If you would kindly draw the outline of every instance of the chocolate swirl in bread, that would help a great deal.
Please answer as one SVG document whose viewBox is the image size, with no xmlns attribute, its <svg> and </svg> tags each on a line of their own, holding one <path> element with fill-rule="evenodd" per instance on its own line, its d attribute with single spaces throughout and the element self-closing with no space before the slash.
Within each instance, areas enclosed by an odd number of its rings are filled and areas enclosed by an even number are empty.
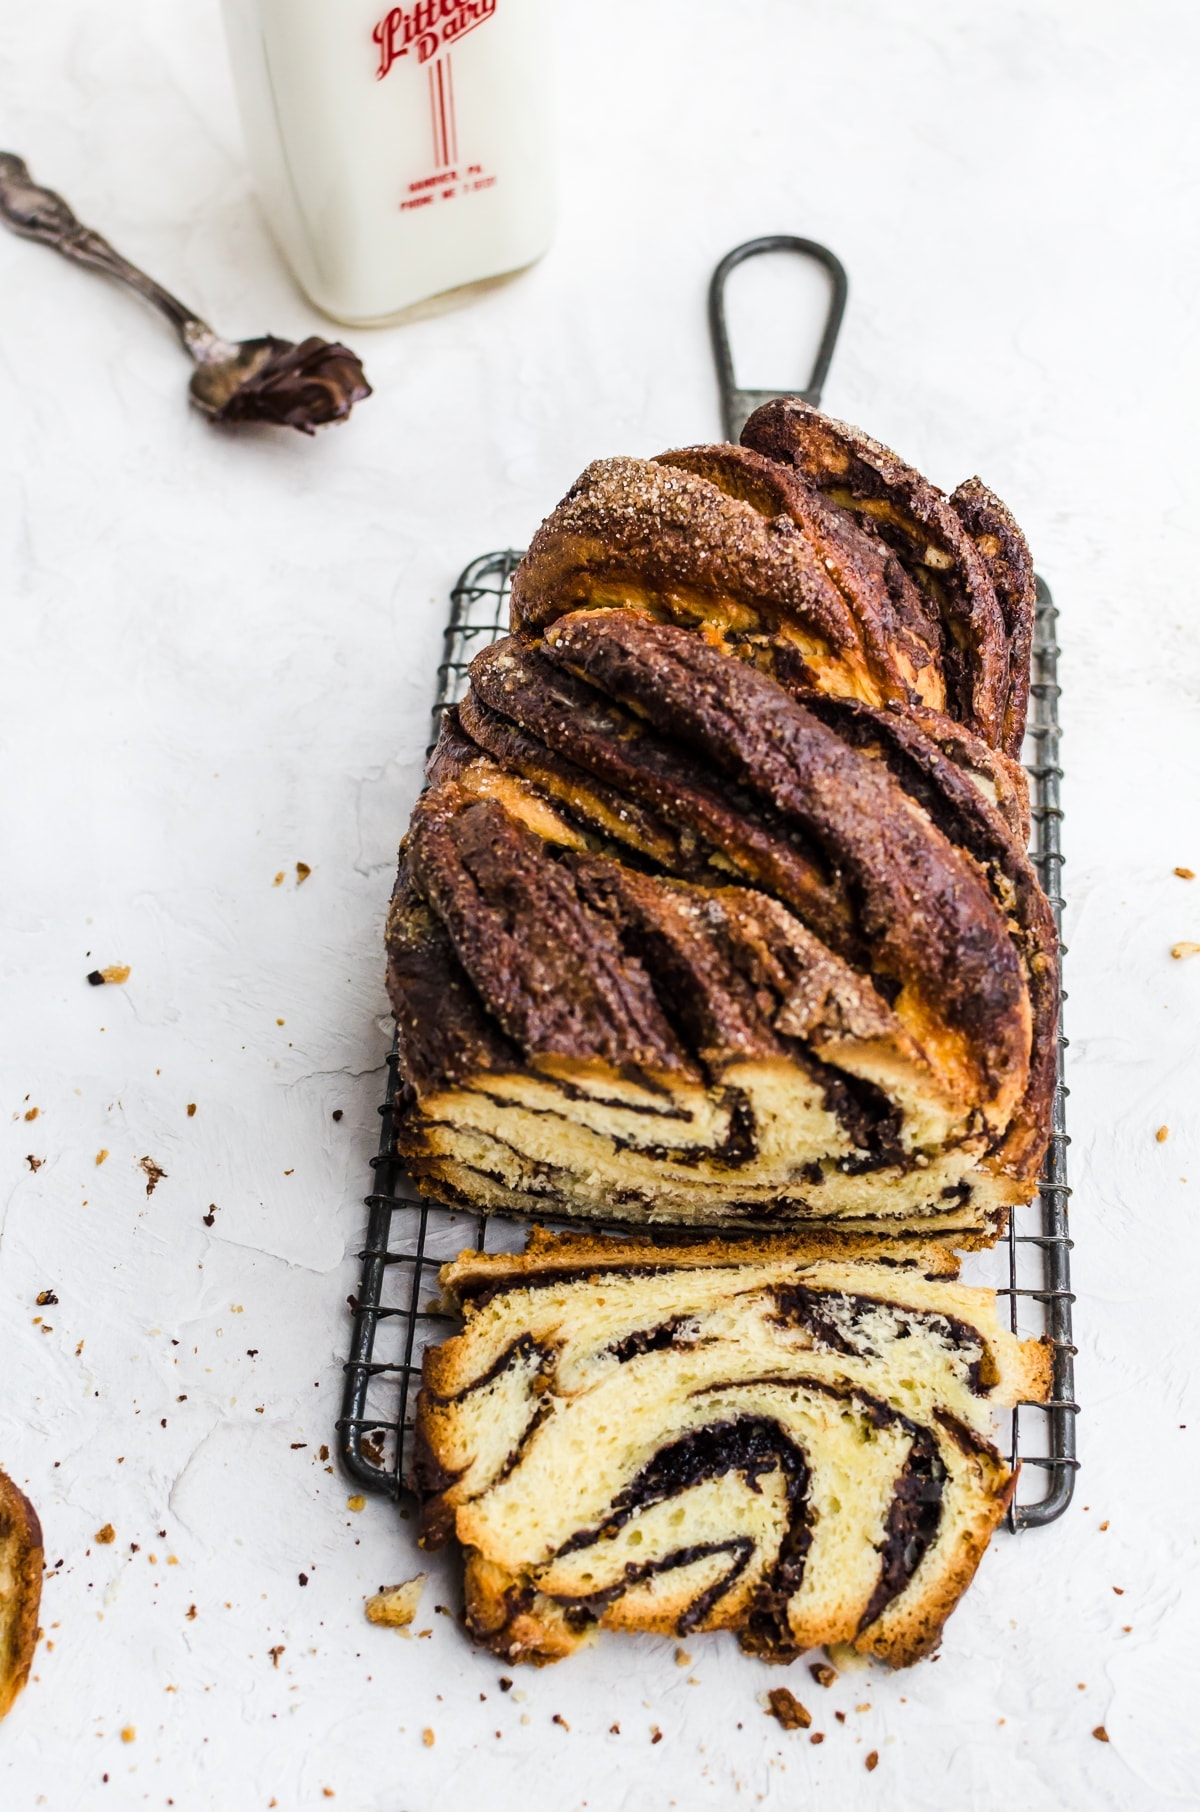
<svg viewBox="0 0 1200 1812">
<path fill-rule="evenodd" d="M 535 1237 L 524 1256 L 464 1255 L 441 1273 L 447 1298 L 466 1312 L 464 1332 L 427 1354 L 417 1416 L 417 1483 L 422 1495 L 422 1543 L 433 1548 L 455 1535 L 466 1551 L 466 1623 L 475 1637 L 507 1660 L 553 1661 L 577 1648 L 597 1626 L 677 1635 L 731 1628 L 748 1651 L 782 1662 L 818 1644 L 844 1643 L 900 1666 L 931 1652 L 1007 1506 L 1016 1480 L 990 1440 L 992 1407 L 1047 1395 L 1048 1351 L 1001 1328 L 992 1292 L 959 1286 L 944 1249 L 845 1240 L 723 1248 Z"/>
<path fill-rule="evenodd" d="M 481 1207 L 646 1222 L 763 1226 L 805 1219 L 993 1237 L 1006 1205 L 1029 1196 L 1047 1134 L 1056 1023 L 1056 944 L 1049 912 L 1011 833 L 1022 807 L 997 758 L 948 721 L 811 693 L 806 702 L 687 631 L 618 609 L 560 618 L 540 644 L 515 636 L 476 657 L 468 698 L 448 719 L 408 836 L 388 928 L 389 979 L 407 1091 L 400 1140 L 414 1173 L 434 1197 Z"/>
<path fill-rule="evenodd" d="M 924 706 L 955 718 L 989 745 L 1016 756 L 1023 736 L 1033 615 L 1033 567 L 1021 532 L 1005 506 L 974 478 L 948 498 L 885 447 L 794 399 L 781 399 L 753 413 L 738 446 L 704 446 L 665 453 L 655 460 L 603 459 L 589 466 L 534 538 L 513 582 L 513 627 L 537 632 L 575 610 L 620 607 L 702 631 L 708 640 L 803 691 L 812 688 L 872 705 Z"/>
</svg>

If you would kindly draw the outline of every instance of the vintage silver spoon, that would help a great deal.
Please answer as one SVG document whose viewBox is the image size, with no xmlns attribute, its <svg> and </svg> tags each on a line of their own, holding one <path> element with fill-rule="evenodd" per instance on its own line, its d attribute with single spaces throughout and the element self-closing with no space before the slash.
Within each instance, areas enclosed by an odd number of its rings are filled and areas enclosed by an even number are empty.
<svg viewBox="0 0 1200 1812">
<path fill-rule="evenodd" d="M 211 420 L 224 423 L 254 422 L 293 427 L 311 435 L 316 425 L 345 419 L 354 404 L 372 394 L 360 361 L 346 346 L 312 337 L 297 345 L 270 335 L 235 343 L 223 339 L 186 305 L 114 250 L 102 236 L 81 224 L 61 196 L 34 183 L 22 158 L 0 151 L 0 218 L 17 233 L 51 246 L 66 257 L 122 281 L 154 305 L 168 319 L 195 366 L 189 388 L 192 402 Z"/>
</svg>

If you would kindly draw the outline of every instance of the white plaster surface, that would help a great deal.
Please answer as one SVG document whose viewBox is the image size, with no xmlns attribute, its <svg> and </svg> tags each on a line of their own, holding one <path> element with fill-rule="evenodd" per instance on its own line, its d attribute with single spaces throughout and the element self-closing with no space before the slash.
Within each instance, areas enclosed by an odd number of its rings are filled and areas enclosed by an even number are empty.
<svg viewBox="0 0 1200 1812">
<path fill-rule="evenodd" d="M 454 312 L 352 338 L 377 389 L 347 427 L 320 436 L 216 433 L 184 406 L 185 365 L 166 332 L 135 300 L 33 246 L 0 234 L 0 731 L 4 745 L 0 1460 L 40 1509 L 50 1566 L 34 1680 L 0 1732 L 3 1812 L 344 1806 L 362 1812 L 839 1806 L 1072 1812 L 1197 1806 L 1200 1199 L 1200 959 L 1171 960 L 1175 940 L 1200 938 L 1200 840 L 1200 667 L 1195 548 L 1199 12 L 1188 0 L 838 0 L 564 1 L 561 10 L 562 225 L 543 265 Z M 363 1597 L 418 1568 L 410 1524 L 327 1469 L 388 1030 L 379 943 L 396 842 L 415 792 L 448 585 L 469 556 L 524 539 L 590 457 L 712 438 L 718 430 L 703 294 L 716 257 L 748 235 L 780 229 L 827 239 L 850 267 L 852 301 L 825 398 L 949 485 L 977 469 L 1017 510 L 1062 609 L 1075 1256 L 1083 1469 L 1075 1508 L 1048 1531 L 997 1539 L 936 1660 L 904 1675 L 851 1674 L 829 1691 L 745 1660 L 727 1638 L 696 1639 L 685 1667 L 667 1642 L 610 1639 L 557 1670 L 520 1674 L 513 1694 L 433 1604 L 456 1604 L 451 1568 L 436 1561 L 412 1638 L 365 1624 Z M 1 137 L 97 225 L 230 333 L 322 331 L 266 239 L 247 186 L 215 4 L 63 0 L 8 10 L 0 53 Z M 822 1746 L 765 1719 L 759 1695 L 786 1677 L 813 1710 Z M 782 339 L 766 330 L 742 365 L 749 381 L 793 381 Z M 88 988 L 87 970 L 130 963 L 126 987 Z M 167 1173 L 148 1196 L 143 1156 Z"/>
</svg>

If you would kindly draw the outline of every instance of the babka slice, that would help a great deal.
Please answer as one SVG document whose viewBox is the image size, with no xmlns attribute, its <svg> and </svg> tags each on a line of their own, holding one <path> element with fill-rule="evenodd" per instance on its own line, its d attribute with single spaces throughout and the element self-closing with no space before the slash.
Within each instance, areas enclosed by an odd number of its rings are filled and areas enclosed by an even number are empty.
<svg viewBox="0 0 1200 1812">
<path fill-rule="evenodd" d="M 749 1652 L 784 1662 L 817 1645 L 845 1644 L 899 1667 L 931 1652 L 1012 1498 L 1016 1478 L 992 1442 L 992 1408 L 1047 1397 L 1050 1350 L 1000 1327 L 993 1292 L 956 1283 L 956 1262 L 943 1248 L 829 1238 L 798 1243 L 668 1246 L 535 1234 L 524 1256 L 463 1255 L 440 1274 L 447 1299 L 465 1314 L 464 1331 L 426 1355 L 417 1412 L 415 1481 L 422 1498 L 421 1541 L 431 1549 L 456 1536 L 465 1551 L 466 1620 L 470 1633 L 508 1661 L 552 1662 L 576 1649 L 597 1626 L 675 1635 L 730 1628 Z"/>
<path fill-rule="evenodd" d="M 803 700 L 689 632 L 628 611 L 589 611 L 559 619 L 539 645 L 513 637 L 476 657 L 469 696 L 448 720 L 410 829 L 388 924 L 388 977 L 407 1092 L 399 1122 L 401 1148 L 419 1182 L 437 1199 L 491 1209 L 616 1221 L 761 1227 L 805 1221 L 993 1238 L 1006 1207 L 1030 1196 L 1048 1131 L 1057 1020 L 1057 949 L 1052 917 L 1014 834 L 1024 803 L 980 744 L 950 721 L 813 693 Z"/>
<path fill-rule="evenodd" d="M 7 1713 L 28 1680 L 38 1636 L 38 1618 L 43 1572 L 43 1539 L 39 1520 L 32 1504 L 5 1473 L 0 1470 L 0 1719 Z"/>
<path fill-rule="evenodd" d="M 748 420 L 740 446 L 701 446 L 664 453 L 654 460 L 610 457 L 589 466 L 536 534 L 513 580 L 512 628 L 537 633 L 577 609 L 625 608 L 700 631 L 713 644 L 773 674 L 783 684 L 882 706 L 901 704 L 947 713 L 992 747 L 1018 755 L 1024 730 L 1034 599 L 1032 563 L 1022 533 L 1006 508 L 975 478 L 948 497 L 878 442 L 792 398 L 759 408 Z"/>
</svg>

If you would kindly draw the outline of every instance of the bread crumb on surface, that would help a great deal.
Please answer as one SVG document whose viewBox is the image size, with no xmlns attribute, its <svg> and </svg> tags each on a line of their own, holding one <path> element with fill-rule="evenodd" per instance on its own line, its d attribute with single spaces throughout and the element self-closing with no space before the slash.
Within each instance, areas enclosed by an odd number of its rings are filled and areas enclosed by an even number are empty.
<svg viewBox="0 0 1200 1812">
<path fill-rule="evenodd" d="M 1103 1725 L 1099 1725 L 1092 1730 L 1093 1737 L 1099 1741 L 1106 1743 L 1110 1741 L 1107 1731 Z"/>
<path fill-rule="evenodd" d="M 352 1494 L 347 1499 L 347 1507 L 353 1512 L 361 1512 L 366 1506 L 366 1499 L 364 1495 L 360 1494 Z"/>
<path fill-rule="evenodd" d="M 878 1765 L 879 1759 L 879 1755 L 877 1751 L 872 1750 L 865 1758 L 865 1766 L 868 1772 L 873 1771 Z"/>
<path fill-rule="evenodd" d="M 811 1714 L 786 1687 L 771 1689 L 768 1693 L 768 1715 L 773 1715 L 784 1730 L 806 1729 L 812 1724 Z"/>
<path fill-rule="evenodd" d="M 565 1718 L 560 1713 L 554 1713 L 551 1721 L 567 1731 L 569 1731 L 571 1727 Z"/>
<path fill-rule="evenodd" d="M 1164 1124 L 1159 1126 L 1156 1133 L 1156 1140 L 1161 1143 L 1166 1141 L 1169 1136 L 1169 1130 L 1168 1126 Z"/>
<path fill-rule="evenodd" d="M 278 871 L 275 876 L 273 882 L 273 886 L 278 887 L 283 884 L 285 877 L 285 871 Z"/>
<path fill-rule="evenodd" d="M 131 965 L 114 964 L 88 972 L 87 980 L 91 986 L 98 986 L 106 984 L 119 985 L 124 984 L 129 978 L 131 971 Z"/>
<path fill-rule="evenodd" d="M 676 1665 L 681 1667 L 690 1666 L 693 1658 L 690 1653 L 681 1647 L 675 1650 L 674 1660 Z"/>
<path fill-rule="evenodd" d="M 108 1148 L 102 1148 L 97 1153 L 95 1159 L 96 1166 L 101 1165 L 107 1158 L 110 1154 Z"/>
<path fill-rule="evenodd" d="M 128 1744 L 136 1740 L 136 1730 L 131 1724 L 122 1728 L 120 1735 L 122 1742 Z"/>
<path fill-rule="evenodd" d="M 1182 940 L 1175 943 L 1171 948 L 1171 956 L 1177 960 L 1200 954 L 1200 942 L 1188 940 Z"/>
<path fill-rule="evenodd" d="M 1176 865 L 1173 871 L 1176 876 L 1187 880 L 1191 880 L 1195 879 L 1195 871 L 1189 867 L 1184 865 Z"/>
<path fill-rule="evenodd" d="M 810 1665 L 809 1671 L 816 1683 L 825 1688 L 831 1687 L 839 1677 L 838 1670 L 826 1663 L 815 1663 Z"/>
<path fill-rule="evenodd" d="M 158 1183 L 167 1176 L 166 1171 L 150 1157 L 146 1155 L 137 1160 L 137 1168 L 141 1169 L 146 1177 L 146 1193 L 147 1197 L 151 1196 Z"/>
<path fill-rule="evenodd" d="M 430 1727 L 424 1727 L 422 1734 L 422 1739 L 424 1746 L 429 1747 L 434 1746 L 436 1740 L 434 1730 Z"/>
<path fill-rule="evenodd" d="M 651 1736 L 650 1738 L 652 1745 L 659 1743 L 662 1739 L 662 1733 L 660 1728 L 656 1725 L 651 1726 Z"/>
<path fill-rule="evenodd" d="M 96 1533 L 93 1538 L 97 1544 L 105 1545 L 113 1543 L 115 1539 L 115 1531 L 112 1523 L 106 1523 Z"/>
<path fill-rule="evenodd" d="M 296 868 L 297 886 L 301 885 L 312 873 L 312 869 L 310 865 L 302 861 L 297 861 Z"/>
<path fill-rule="evenodd" d="M 24 1121 L 29 1122 L 35 1121 L 39 1117 L 40 1109 L 35 1105 L 24 1112 Z"/>
</svg>

